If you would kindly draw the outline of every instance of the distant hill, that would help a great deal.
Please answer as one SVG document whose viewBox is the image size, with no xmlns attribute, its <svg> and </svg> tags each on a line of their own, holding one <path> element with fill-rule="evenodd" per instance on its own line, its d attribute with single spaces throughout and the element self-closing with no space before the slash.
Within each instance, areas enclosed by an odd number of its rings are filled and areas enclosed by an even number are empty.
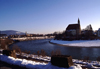
<svg viewBox="0 0 100 69">
<path fill-rule="evenodd" d="M 24 33 L 19 31 L 11 30 L 4 30 L 6 31 L 1 31 L 1 34 L 12 35 L 17 35 L 15 34 L 22 35 L 26 33 Z"/>
</svg>

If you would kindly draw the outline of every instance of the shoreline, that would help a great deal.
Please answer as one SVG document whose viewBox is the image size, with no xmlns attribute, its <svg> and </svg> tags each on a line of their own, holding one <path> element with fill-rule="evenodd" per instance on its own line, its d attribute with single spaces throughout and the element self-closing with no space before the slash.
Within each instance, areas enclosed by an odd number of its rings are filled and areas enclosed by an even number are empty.
<svg viewBox="0 0 100 69">
<path fill-rule="evenodd" d="M 80 63 L 81 66 L 81 62 L 80 61 L 76 62 L 77 58 L 74 62 L 77 64 Z M 69 47 L 71 46 L 66 46 Z M 50 44 L 50 41 L 49 42 Z M 13 43 L 12 42 L 12 44 L 13 44 Z M 56 43 L 55 42 L 55 44 L 56 44 Z M 78 58 L 78 60 L 79 60 L 79 59 Z M 84 63 L 83 62 L 83 64 L 84 64 Z"/>
<path fill-rule="evenodd" d="M 0 69 L 29 69 L 24 67 L 23 67 L 16 65 L 10 64 L 6 62 L 0 60 Z"/>
<path fill-rule="evenodd" d="M 73 63 L 76 65 L 76 64 L 81 65 L 82 68 L 86 67 L 87 69 L 90 68 L 91 65 L 93 69 L 95 65 L 96 68 L 100 68 L 100 66 L 99 64 L 98 61 L 91 61 L 89 62 L 89 60 L 84 61 L 84 60 L 79 60 L 79 59 L 72 59 Z M 4 58 L 3 62 L 8 63 L 8 64 L 13 64 L 15 66 L 18 65 L 19 67 L 26 67 L 26 69 L 29 68 L 28 66 L 24 65 L 24 64 L 20 65 L 21 63 L 26 63 L 27 60 L 27 63 L 28 63 L 28 60 L 27 59 L 20 59 L 20 58 L 16 59 L 12 57 L 10 58 L 9 58 L 7 56 L 5 58 L 7 58 L 10 62 L 7 61 L 7 62 L 6 61 Z M 48 65 L 48 63 L 46 64 L 42 62 L 40 63 L 40 66 L 41 66 L 41 63 L 42 63 L 42 65 Z M 20 64 L 17 64 L 17 60 L 20 59 Z M 31 64 L 31 67 L 34 67 L 36 64 Z M 1 57 L 4 57 L 3 55 L 0 55 Z M 32 62 L 35 62 L 31 60 Z M 97 62 L 98 64 L 96 64 Z M 24 61 L 24 60 L 26 60 Z M 13 62 L 13 61 L 15 61 Z M 39 57 L 39 56 L 38 57 Z M 2 59 L 3 59 L 3 58 Z M 13 58 L 13 59 L 12 58 Z M 10 60 L 9 60 L 10 59 Z M 30 61 L 30 60 L 29 60 Z M 37 63 L 37 62 L 36 62 Z M 29 63 L 30 64 L 30 63 Z M 28 65 L 28 64 L 27 64 Z"/>
<path fill-rule="evenodd" d="M 13 43 L 9 44 L 8 47 L 16 43 L 20 42 L 28 41 L 39 40 L 44 40 L 42 39 L 35 39 L 27 40 L 19 41 L 21 40 L 16 40 L 10 39 L 13 40 Z M 53 39 L 51 38 L 46 38 L 47 39 Z M 16 42 L 16 41 L 17 41 L 18 42 Z M 45 38 L 44 38 L 44 39 L 45 39 Z"/>
<path fill-rule="evenodd" d="M 47 39 L 51 39 L 55 37 L 52 36 L 50 37 L 30 37 L 18 38 L 9 38 L 13 40 L 23 41 L 36 40 Z"/>
<path fill-rule="evenodd" d="M 84 46 L 77 46 L 65 45 L 56 43 L 49 41 L 49 43 L 61 46 L 69 47 L 73 47 L 84 48 L 100 48 L 100 46 L 88 46 L 90 47 L 86 46 L 88 47 Z M 53 40 L 54 40 L 54 39 L 53 38 Z"/>
</svg>

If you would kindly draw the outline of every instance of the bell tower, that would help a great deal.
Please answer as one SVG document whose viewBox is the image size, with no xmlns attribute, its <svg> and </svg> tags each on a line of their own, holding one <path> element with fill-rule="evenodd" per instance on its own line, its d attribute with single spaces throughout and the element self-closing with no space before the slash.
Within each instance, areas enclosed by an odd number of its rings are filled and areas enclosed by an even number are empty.
<svg viewBox="0 0 100 69">
<path fill-rule="evenodd" d="M 78 23 L 80 26 L 80 21 L 78 17 Z"/>
<path fill-rule="evenodd" d="M 78 31 L 79 35 L 78 33 L 79 36 L 81 33 L 81 27 L 79 17 L 78 20 L 78 24 L 79 25 L 78 28 L 79 26 Z"/>
</svg>

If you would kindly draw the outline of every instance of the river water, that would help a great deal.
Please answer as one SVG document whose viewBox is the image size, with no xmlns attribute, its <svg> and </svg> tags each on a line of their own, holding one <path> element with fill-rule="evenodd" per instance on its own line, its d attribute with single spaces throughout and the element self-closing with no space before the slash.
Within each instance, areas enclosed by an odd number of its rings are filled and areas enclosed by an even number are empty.
<svg viewBox="0 0 100 69">
<path fill-rule="evenodd" d="M 48 56 L 51 56 L 51 51 L 53 51 L 60 50 L 61 52 L 61 54 L 66 55 L 71 55 L 72 57 L 73 58 L 78 59 L 82 59 L 86 56 L 88 56 L 90 60 L 96 60 L 97 57 L 100 56 L 100 48 L 85 48 L 73 47 L 61 46 L 49 43 L 49 41 L 52 39 L 41 39 L 43 40 L 38 40 L 24 41 L 16 43 L 14 44 L 16 45 L 23 51 L 28 50 L 26 51 L 30 51 L 32 53 L 36 53 L 36 52 L 41 50 L 42 49 L 45 51 Z M 10 50 L 13 46 L 12 44 L 10 47 Z"/>
</svg>

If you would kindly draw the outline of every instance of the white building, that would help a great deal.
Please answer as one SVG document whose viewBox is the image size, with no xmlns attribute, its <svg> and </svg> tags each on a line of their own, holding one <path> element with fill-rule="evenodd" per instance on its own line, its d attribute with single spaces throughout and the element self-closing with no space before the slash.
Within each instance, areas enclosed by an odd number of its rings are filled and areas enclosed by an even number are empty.
<svg viewBox="0 0 100 69">
<path fill-rule="evenodd" d="M 100 27 L 98 30 L 98 37 L 100 37 Z"/>
</svg>

